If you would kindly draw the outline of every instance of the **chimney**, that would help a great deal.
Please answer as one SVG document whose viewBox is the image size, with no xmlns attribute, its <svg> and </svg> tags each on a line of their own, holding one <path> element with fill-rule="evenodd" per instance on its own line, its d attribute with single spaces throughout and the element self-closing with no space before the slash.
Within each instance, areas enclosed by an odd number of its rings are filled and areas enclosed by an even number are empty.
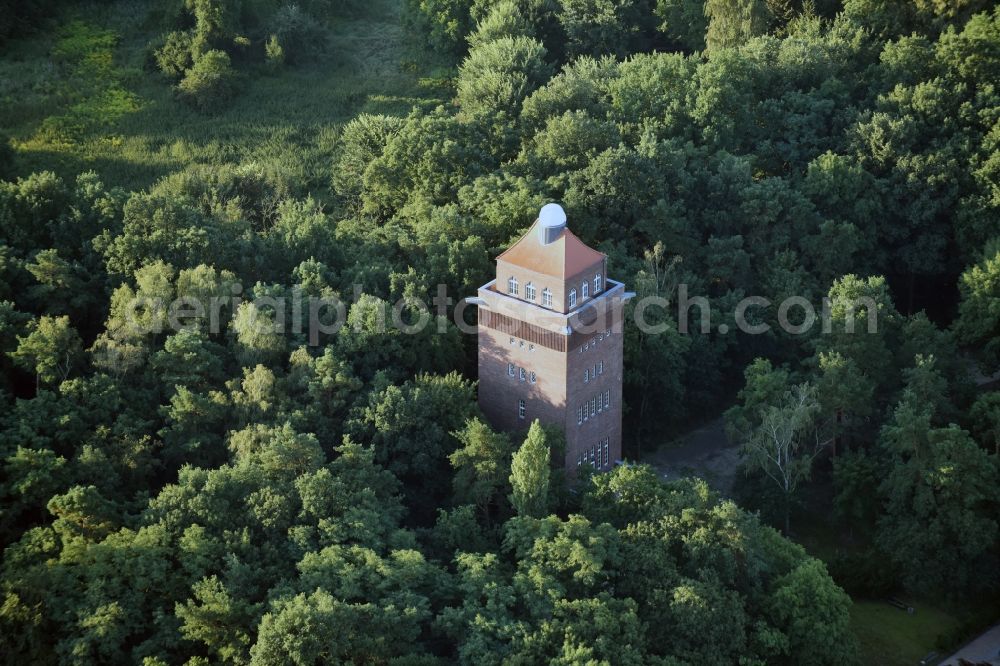
<svg viewBox="0 0 1000 666">
<path fill-rule="evenodd" d="M 540 209 L 539 216 L 539 242 L 543 245 L 547 245 L 555 241 L 566 227 L 566 214 L 560 205 L 555 203 L 550 203 L 545 205 Z"/>
</svg>

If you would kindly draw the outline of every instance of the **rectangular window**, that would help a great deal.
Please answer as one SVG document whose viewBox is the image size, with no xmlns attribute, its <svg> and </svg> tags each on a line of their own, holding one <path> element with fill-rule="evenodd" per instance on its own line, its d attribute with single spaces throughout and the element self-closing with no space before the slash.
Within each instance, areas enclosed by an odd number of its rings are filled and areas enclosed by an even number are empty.
<svg viewBox="0 0 1000 666">
<path fill-rule="evenodd" d="M 583 417 L 584 421 L 588 420 L 590 415 L 589 408 L 589 403 L 585 402 L 582 409 L 583 411 Z"/>
<path fill-rule="evenodd" d="M 610 390 L 606 390 L 604 394 L 604 400 L 605 406 L 606 408 L 610 407 Z"/>
<path fill-rule="evenodd" d="M 515 367 L 513 363 L 508 363 L 508 375 L 512 377 L 515 375 Z"/>
<path fill-rule="evenodd" d="M 572 308 L 576 306 L 577 300 L 577 293 L 575 289 L 572 289 L 569 294 L 569 307 Z"/>
<path fill-rule="evenodd" d="M 529 351 L 534 351 L 535 349 L 535 345 L 533 344 L 529 344 Z"/>
<path fill-rule="evenodd" d="M 513 276 L 508 279 L 508 293 L 512 295 L 518 295 L 518 290 L 519 284 L 517 279 Z"/>
<path fill-rule="evenodd" d="M 589 451 L 589 461 L 592 467 L 593 466 L 595 465 L 595 448 L 591 447 Z"/>
<path fill-rule="evenodd" d="M 601 292 L 602 284 L 602 277 L 599 272 L 594 279 L 594 290 L 595 296 Z"/>
<path fill-rule="evenodd" d="M 592 398 L 590 402 L 590 409 L 592 414 L 596 414 L 596 398 Z"/>
<path fill-rule="evenodd" d="M 582 284 L 582 298 L 586 300 L 589 296 L 589 284 L 586 280 Z"/>
<path fill-rule="evenodd" d="M 510 344 L 513 345 L 515 344 L 515 339 L 514 337 L 510 337 Z"/>
<path fill-rule="evenodd" d="M 534 286 L 530 282 L 525 285 L 525 298 L 528 300 L 533 302 L 535 299 L 536 291 Z"/>
<path fill-rule="evenodd" d="M 525 381 L 526 377 L 526 372 L 525 368 L 521 367 L 520 369 L 519 367 L 519 377 L 520 381 Z"/>
<path fill-rule="evenodd" d="M 583 420 L 583 408 L 581 407 L 582 408 L 578 408 L 578 424 L 582 424 Z"/>
<path fill-rule="evenodd" d="M 597 373 L 598 375 L 603 374 L 603 361 L 599 361 L 597 365 Z"/>
<path fill-rule="evenodd" d="M 549 289 L 545 288 L 542 292 L 542 305 L 546 307 L 552 307 L 552 294 Z"/>
<path fill-rule="evenodd" d="M 524 419 L 526 410 L 525 402 L 522 398 L 518 402 L 518 415 L 520 419 Z"/>
<path fill-rule="evenodd" d="M 530 382 L 532 383 L 536 383 L 536 374 L 535 372 L 531 372 L 530 375 Z"/>
<path fill-rule="evenodd" d="M 603 449 L 604 453 L 603 458 L 604 466 L 608 467 L 610 462 L 609 453 L 609 438 L 604 439 Z"/>
<path fill-rule="evenodd" d="M 589 368 L 584 370 L 586 371 L 585 372 L 584 383 L 589 383 L 590 377 L 590 372 Z"/>
</svg>

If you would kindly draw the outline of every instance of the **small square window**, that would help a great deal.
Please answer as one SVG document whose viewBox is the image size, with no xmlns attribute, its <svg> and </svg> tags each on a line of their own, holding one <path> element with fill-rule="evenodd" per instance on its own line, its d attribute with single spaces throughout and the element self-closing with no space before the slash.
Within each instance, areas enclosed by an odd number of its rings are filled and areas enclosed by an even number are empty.
<svg viewBox="0 0 1000 666">
<path fill-rule="evenodd" d="M 533 344 L 529 344 L 529 351 L 534 351 L 535 349 L 535 345 Z"/>
<path fill-rule="evenodd" d="M 519 343 L 519 345 L 522 349 L 523 348 L 525 343 L 524 342 L 522 339 Z"/>
</svg>

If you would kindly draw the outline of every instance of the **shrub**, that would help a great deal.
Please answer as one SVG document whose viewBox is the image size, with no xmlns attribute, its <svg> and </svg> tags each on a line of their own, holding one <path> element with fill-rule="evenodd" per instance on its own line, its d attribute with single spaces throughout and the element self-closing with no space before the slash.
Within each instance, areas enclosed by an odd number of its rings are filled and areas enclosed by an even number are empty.
<svg viewBox="0 0 1000 666">
<path fill-rule="evenodd" d="M 343 130 L 341 148 L 333 168 L 332 185 L 336 192 L 342 196 L 355 199 L 360 195 L 362 188 L 362 175 L 369 164 L 382 154 L 389 139 L 400 131 L 405 121 L 398 117 L 380 115 L 362 114 L 349 122 Z"/>
<path fill-rule="evenodd" d="M 534 32 L 516 4 L 513 0 L 502 0 L 493 7 L 483 20 L 478 23 L 476 31 L 470 35 L 468 40 L 471 49 L 480 45 L 504 37 L 535 37 Z"/>
<path fill-rule="evenodd" d="M 265 46 L 265 55 L 268 63 L 274 66 L 279 66 L 284 64 L 285 58 L 284 50 L 276 35 L 271 35 Z"/>
<path fill-rule="evenodd" d="M 6 134 L 0 133 L 0 179 L 7 179 L 11 178 L 14 172 L 14 152 L 11 146 L 9 137 Z"/>
<path fill-rule="evenodd" d="M 464 111 L 475 114 L 503 111 L 516 116 L 524 98 L 548 79 L 552 73 L 552 67 L 546 62 L 547 50 L 536 40 L 524 37 L 505 37 L 485 43 L 472 50 L 459 69 L 457 100 Z"/>
<path fill-rule="evenodd" d="M 838 553 L 829 564 L 830 574 L 839 585 L 852 596 L 876 599 L 889 595 L 898 585 L 897 574 L 889 558 L 884 554 L 873 549 L 864 552 L 856 553 Z"/>
<path fill-rule="evenodd" d="M 459 56 L 464 52 L 466 36 L 471 32 L 472 23 L 469 0 L 406 0 L 404 7 L 404 21 L 412 32 L 422 36 L 432 51 Z"/>
<path fill-rule="evenodd" d="M 284 61 L 290 64 L 298 64 L 322 53 L 325 47 L 326 35 L 319 23 L 311 16 L 294 4 L 290 4 L 281 8 L 275 15 L 273 23 L 273 33 L 272 40 L 275 40 L 283 55 Z M 268 48 L 268 56 L 270 60 L 271 54 L 269 41 Z"/>
<path fill-rule="evenodd" d="M 236 92 L 237 73 L 232 68 L 229 56 L 223 51 L 213 50 L 206 53 L 198 59 L 177 86 L 178 92 L 185 101 L 203 111 L 209 111 L 217 108 L 231 98 Z"/>
<path fill-rule="evenodd" d="M 193 64 L 191 55 L 192 47 L 192 38 L 189 32 L 174 31 L 168 34 L 162 46 L 153 53 L 157 66 L 162 73 L 173 79 L 180 79 Z"/>
</svg>

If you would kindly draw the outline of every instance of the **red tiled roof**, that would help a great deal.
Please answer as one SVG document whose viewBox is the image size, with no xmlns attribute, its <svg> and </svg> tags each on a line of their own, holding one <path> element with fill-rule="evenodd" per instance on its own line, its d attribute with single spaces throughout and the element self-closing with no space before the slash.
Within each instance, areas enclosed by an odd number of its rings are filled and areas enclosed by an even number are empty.
<svg viewBox="0 0 1000 666">
<path fill-rule="evenodd" d="M 537 219 L 523 237 L 496 258 L 517 266 L 542 274 L 564 279 L 572 277 L 604 260 L 606 255 L 589 247 L 567 228 L 563 229 L 556 240 L 546 245 L 541 243 L 538 229 L 539 223 Z"/>
</svg>

